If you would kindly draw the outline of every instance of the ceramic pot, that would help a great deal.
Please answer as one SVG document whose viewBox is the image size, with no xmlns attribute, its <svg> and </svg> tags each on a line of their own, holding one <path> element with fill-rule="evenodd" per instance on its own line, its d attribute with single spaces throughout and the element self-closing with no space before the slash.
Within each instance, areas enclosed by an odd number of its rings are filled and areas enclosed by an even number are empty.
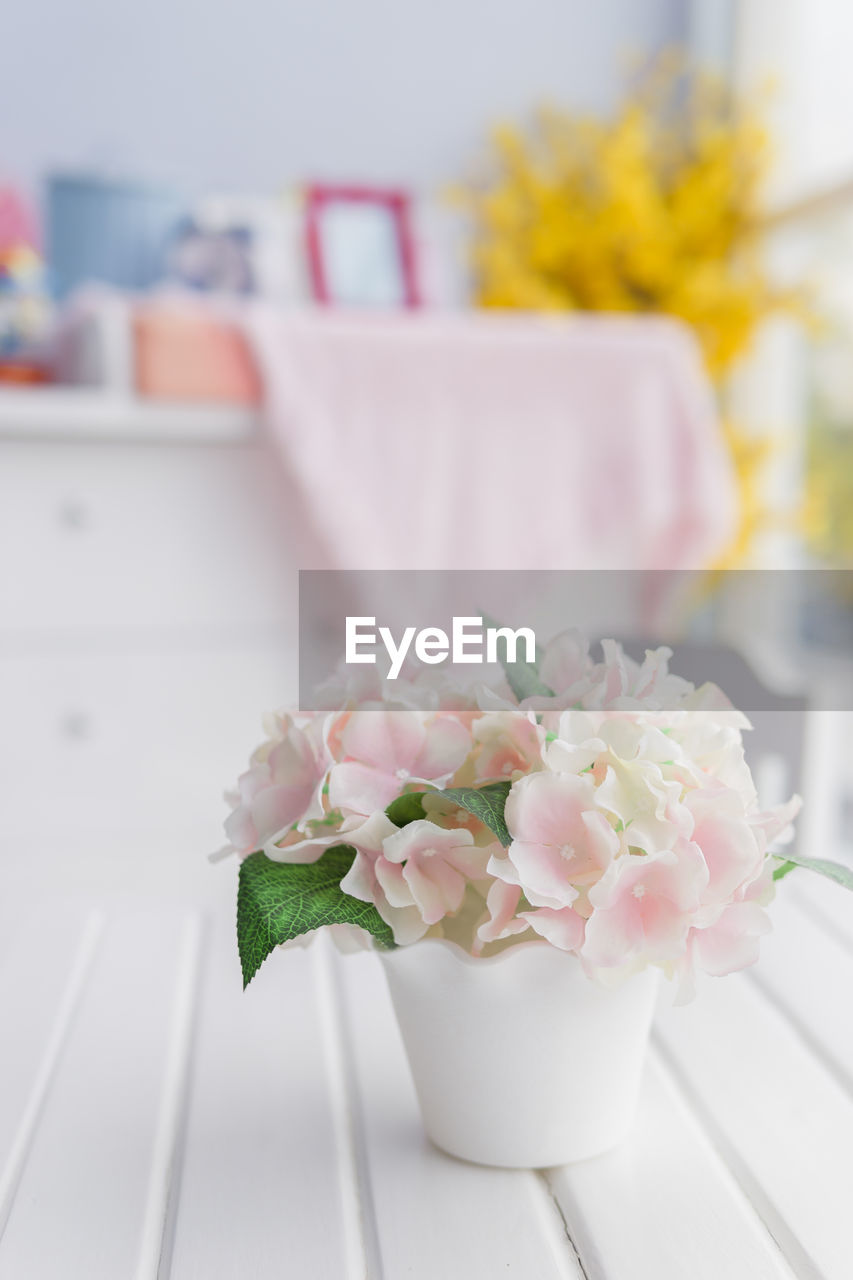
<svg viewBox="0 0 853 1280">
<path fill-rule="evenodd" d="M 412 1072 L 426 1131 L 435 1144 L 450 1154 L 476 1163 L 506 1167 L 538 1168 L 578 1161 L 604 1152 L 624 1140 L 632 1126 L 658 985 L 659 971 L 650 969 L 609 990 L 586 977 L 577 958 L 540 940 L 517 944 L 488 959 L 474 959 L 453 942 L 432 939 L 380 954 Z"/>
</svg>

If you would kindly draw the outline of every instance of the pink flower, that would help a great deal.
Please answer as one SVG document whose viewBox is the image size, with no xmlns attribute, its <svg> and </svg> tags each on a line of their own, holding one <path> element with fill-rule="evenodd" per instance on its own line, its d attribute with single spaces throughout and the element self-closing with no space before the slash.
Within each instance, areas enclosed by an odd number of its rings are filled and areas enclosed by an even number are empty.
<svg viewBox="0 0 853 1280">
<path fill-rule="evenodd" d="M 326 762 L 319 719 L 311 720 L 305 728 L 299 728 L 289 715 L 274 720 L 273 737 L 254 752 L 250 769 L 240 777 L 234 808 L 225 823 L 226 834 L 234 850 L 244 856 L 283 836 L 309 814 L 322 818 L 319 790 L 325 774 Z"/>
<path fill-rule="evenodd" d="M 393 709 L 387 710 L 355 710 L 347 718 L 340 736 L 340 749 L 343 759 L 332 767 L 329 777 L 329 804 L 345 813 L 367 814 L 383 809 L 411 782 L 428 782 L 443 786 L 465 759 L 471 747 L 471 733 L 455 716 Z"/>
<path fill-rule="evenodd" d="M 544 684 L 553 690 L 555 694 L 562 694 L 588 678 L 590 668 L 589 643 L 577 629 L 570 629 L 554 637 L 547 645 L 540 666 L 540 676 Z"/>
<path fill-rule="evenodd" d="M 768 906 L 774 900 L 776 892 L 776 884 L 773 878 L 774 868 L 774 861 L 766 856 L 757 876 L 747 884 L 743 886 L 738 896 L 738 900 L 758 902 L 761 906 Z"/>
<path fill-rule="evenodd" d="M 546 648 L 539 673 L 547 692 L 518 701 L 508 682 L 492 691 L 478 680 L 462 700 L 451 679 L 432 670 L 391 681 L 372 671 L 341 674 L 325 691 L 337 709 L 311 718 L 276 717 L 242 778 L 226 826 L 233 848 L 244 856 L 258 848 L 279 862 L 315 861 L 332 844 L 348 844 L 357 851 L 341 887 L 355 897 L 374 905 L 401 945 L 427 936 L 448 938 L 475 954 L 535 936 L 578 956 L 590 976 L 609 985 L 649 964 L 680 977 L 683 994 L 697 970 L 720 975 L 754 962 L 768 922 L 763 909 L 774 897 L 772 842 L 785 838 L 800 800 L 762 814 L 743 748 L 742 731 L 749 724 L 713 685 L 694 686 L 669 673 L 670 650 L 657 648 L 635 662 L 614 641 L 605 641 L 597 663 L 577 632 L 567 632 Z M 456 803 L 447 787 L 468 787 L 508 779 L 505 813 L 510 847 L 496 844 L 489 825 Z M 414 790 L 417 819 L 400 828 L 386 816 L 389 803 Z M 402 822 L 406 805 L 391 810 Z"/>
<path fill-rule="evenodd" d="M 541 772 L 528 775 L 513 784 L 506 802 L 505 819 L 513 839 L 504 862 L 509 864 L 513 878 L 522 888 L 529 902 L 535 906 L 558 908 L 571 905 L 578 896 L 578 886 L 587 886 L 596 882 L 620 848 L 619 837 L 596 806 L 594 785 L 590 775 Z M 491 870 L 502 879 L 507 877 L 507 869 L 496 859 Z"/>
<path fill-rule="evenodd" d="M 489 871 L 497 877 L 502 870 L 507 879 L 494 878 L 487 895 L 488 916 L 479 926 L 477 933 L 478 943 L 484 944 L 507 938 L 532 928 L 542 938 L 563 950 L 579 951 L 584 939 L 585 920 L 571 907 L 566 906 L 558 908 L 543 907 L 518 911 L 519 905 L 524 905 L 521 886 L 514 882 L 514 870 L 508 860 L 493 856 L 489 864 Z"/>
<path fill-rule="evenodd" d="M 543 908 L 521 913 L 522 918 L 546 941 L 562 950 L 570 952 L 579 952 L 584 944 L 586 920 L 569 906 L 559 909 Z"/>
<path fill-rule="evenodd" d="M 342 891 L 357 899 L 374 904 L 382 918 L 392 929 L 395 941 L 401 946 L 418 940 L 426 931 L 422 916 L 410 898 L 402 902 L 392 902 L 386 896 L 376 875 L 376 864 L 382 854 L 383 840 L 399 831 L 384 812 L 379 811 L 371 815 L 347 835 L 347 842 L 354 845 L 357 851 L 353 864 L 341 882 Z"/>
<path fill-rule="evenodd" d="M 646 650 L 643 662 L 639 663 L 627 656 L 620 645 L 613 640 L 603 640 L 602 645 L 603 661 L 595 666 L 590 674 L 590 688 L 583 700 L 584 707 L 651 710 L 664 707 L 673 708 L 694 693 L 694 685 L 668 671 L 668 663 L 673 651 L 663 646 L 655 650 Z"/>
<path fill-rule="evenodd" d="M 685 840 L 679 840 L 677 849 L 642 855 L 623 855 L 611 864 L 598 883 L 589 892 L 589 901 L 594 909 L 587 923 L 582 956 L 591 969 L 619 966 L 641 957 L 645 962 L 662 964 L 676 960 L 684 949 L 692 914 L 699 906 L 701 896 L 708 883 L 708 870 L 698 847 Z"/>
<path fill-rule="evenodd" d="M 532 695 L 522 699 L 520 705 L 524 710 L 546 713 L 546 723 L 549 716 L 580 702 L 590 689 L 592 665 L 588 650 L 588 643 L 574 628 L 555 637 L 546 647 L 539 670 L 540 681 L 553 693 Z M 518 705 L 507 684 L 505 694 L 485 689 L 480 692 L 479 701 L 484 710 L 510 709 Z"/>
<path fill-rule="evenodd" d="M 746 900 L 735 902 L 718 910 L 702 927 L 696 926 L 689 930 L 684 956 L 675 969 L 679 982 L 676 998 L 676 1004 L 686 1004 L 695 995 L 695 974 L 697 970 L 716 977 L 724 976 L 752 965 L 759 958 L 760 938 L 771 931 L 771 922 L 759 902 L 750 899 L 754 886 L 765 879 L 764 872 L 750 888 Z M 770 895 L 772 898 L 772 880 L 770 880 Z"/>
<path fill-rule="evenodd" d="M 529 772 L 532 768 L 541 768 L 541 751 L 544 734 L 537 725 L 533 716 L 516 711 L 500 711 L 485 715 L 474 722 L 473 729 L 475 742 L 479 745 L 475 766 L 477 780 L 509 778 L 515 771 Z"/>
<path fill-rule="evenodd" d="M 714 922 L 704 928 L 691 928 L 688 939 L 688 949 L 690 958 L 697 968 L 713 976 L 723 976 L 751 965 L 758 959 L 761 937 L 770 932 L 772 927 L 768 915 L 757 902 L 741 901 L 726 906 Z"/>
<path fill-rule="evenodd" d="M 606 771 L 597 792 L 597 804 L 620 822 L 625 830 L 628 843 L 649 853 L 670 849 L 677 835 L 689 837 L 692 829 L 692 816 L 681 802 L 682 786 L 678 781 L 666 781 L 659 762 L 644 757 L 639 746 L 633 758 L 623 759 L 611 750 L 604 759 Z"/>
<path fill-rule="evenodd" d="M 322 819 L 308 820 L 301 824 L 302 829 L 290 829 L 284 837 L 271 840 L 264 845 L 264 852 L 271 860 L 286 863 L 310 863 L 318 860 L 329 846 L 339 844 L 345 844 L 375 852 L 375 834 L 381 821 L 384 835 L 396 829 L 382 810 L 366 817 L 359 814 L 351 814 L 344 818 L 339 811 L 332 811 Z"/>
<path fill-rule="evenodd" d="M 358 850 L 357 857 L 342 883 L 343 890 L 364 901 L 372 901 L 381 915 L 392 928 L 397 942 L 403 944 L 423 936 L 429 927 L 460 908 L 468 880 L 484 879 L 492 847 L 476 847 L 471 832 L 465 829 L 443 829 L 426 820 L 417 820 L 400 829 L 379 812 L 360 828 L 346 837 Z"/>
<path fill-rule="evenodd" d="M 284 835 L 277 833 L 263 844 L 263 851 L 270 860 L 285 863 L 302 864 L 316 862 L 329 846 L 345 842 L 339 815 L 331 815 L 328 820 L 309 820 L 302 824 L 303 829 L 289 828 Z"/>
<path fill-rule="evenodd" d="M 709 871 L 709 881 L 703 894 L 703 903 L 730 903 L 742 888 L 758 876 L 765 859 L 754 830 L 745 817 L 740 796 L 730 788 L 720 787 L 715 789 L 698 790 L 688 794 L 683 802 L 695 819 L 691 838 L 701 851 Z"/>
<path fill-rule="evenodd" d="M 671 715 L 670 741 L 673 764 L 668 770 L 668 776 L 677 779 L 687 788 L 704 787 L 710 780 L 735 789 L 746 807 L 755 806 L 756 794 L 753 779 L 745 758 L 741 730 L 751 727 L 745 717 L 733 710 L 714 711 L 689 709 Z"/>
<path fill-rule="evenodd" d="M 749 820 L 757 834 L 762 850 L 772 849 L 774 845 L 787 843 L 793 834 L 792 822 L 802 808 L 802 801 L 800 795 L 795 795 L 788 801 L 769 810 L 751 814 Z"/>
<path fill-rule="evenodd" d="M 472 833 L 465 828 L 445 829 L 425 820 L 416 820 L 384 840 L 382 856 L 377 860 L 377 877 L 389 898 L 392 891 L 399 896 L 405 891 L 418 908 L 427 925 L 436 924 L 444 915 L 456 911 L 461 904 L 467 879 L 484 879 L 491 847 L 481 848 L 475 846 Z"/>
<path fill-rule="evenodd" d="M 497 941 L 527 930 L 530 923 L 515 914 L 521 898 L 521 888 L 516 884 L 511 884 L 496 878 L 489 887 L 486 902 L 488 917 L 481 922 L 477 930 L 477 939 L 483 944 Z"/>
</svg>

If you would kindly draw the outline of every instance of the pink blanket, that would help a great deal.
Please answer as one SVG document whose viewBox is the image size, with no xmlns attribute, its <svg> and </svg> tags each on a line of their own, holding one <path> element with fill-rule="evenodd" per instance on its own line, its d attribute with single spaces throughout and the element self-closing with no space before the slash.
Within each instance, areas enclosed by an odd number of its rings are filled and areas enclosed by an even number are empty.
<svg viewBox="0 0 853 1280">
<path fill-rule="evenodd" d="M 605 317 L 553 318 L 478 313 L 373 315 L 332 312 L 287 313 L 258 305 L 249 314 L 248 327 L 264 382 L 267 418 L 281 453 L 325 548 L 326 567 L 354 569 L 438 569 L 701 568 L 710 562 L 732 535 L 735 516 L 733 473 L 696 349 L 688 331 L 670 320 Z"/>
</svg>

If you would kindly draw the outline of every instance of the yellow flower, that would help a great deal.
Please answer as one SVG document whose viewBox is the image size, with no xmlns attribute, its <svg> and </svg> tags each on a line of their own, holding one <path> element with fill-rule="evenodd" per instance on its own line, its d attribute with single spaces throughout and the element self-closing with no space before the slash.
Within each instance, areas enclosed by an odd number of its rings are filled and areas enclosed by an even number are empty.
<svg viewBox="0 0 853 1280">
<path fill-rule="evenodd" d="M 582 310 L 667 313 L 681 318 L 695 329 L 711 375 L 718 384 L 749 347 L 759 323 L 772 311 L 796 305 L 773 286 L 761 262 L 759 226 L 763 184 L 769 160 L 769 137 L 755 106 L 734 101 L 723 83 L 706 75 L 686 74 L 683 58 L 669 53 L 649 69 L 634 93 L 609 121 L 549 108 L 541 111 L 529 133 L 505 125 L 494 134 L 496 168 L 490 182 L 466 196 L 475 227 L 472 255 L 478 301 L 483 307 L 537 310 Z M 744 555 L 762 520 L 757 477 L 766 459 L 729 432 L 741 493 L 742 517 L 736 554 Z"/>
</svg>

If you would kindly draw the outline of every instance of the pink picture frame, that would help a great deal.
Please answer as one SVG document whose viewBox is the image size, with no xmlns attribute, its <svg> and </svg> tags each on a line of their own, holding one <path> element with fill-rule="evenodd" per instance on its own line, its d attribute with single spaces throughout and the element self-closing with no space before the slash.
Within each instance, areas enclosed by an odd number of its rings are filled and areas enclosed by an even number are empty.
<svg viewBox="0 0 853 1280">
<path fill-rule="evenodd" d="M 305 235 L 310 284 L 314 300 L 324 305 L 334 305 L 342 300 L 337 296 L 325 241 L 324 222 L 330 212 L 341 206 L 365 211 L 372 207 L 389 219 L 396 261 L 386 263 L 387 270 L 399 273 L 396 304 L 409 308 L 419 307 L 422 302 L 418 279 L 415 246 L 412 230 L 411 203 L 408 193 L 400 189 L 357 185 L 338 185 L 312 184 L 305 191 Z"/>
</svg>

